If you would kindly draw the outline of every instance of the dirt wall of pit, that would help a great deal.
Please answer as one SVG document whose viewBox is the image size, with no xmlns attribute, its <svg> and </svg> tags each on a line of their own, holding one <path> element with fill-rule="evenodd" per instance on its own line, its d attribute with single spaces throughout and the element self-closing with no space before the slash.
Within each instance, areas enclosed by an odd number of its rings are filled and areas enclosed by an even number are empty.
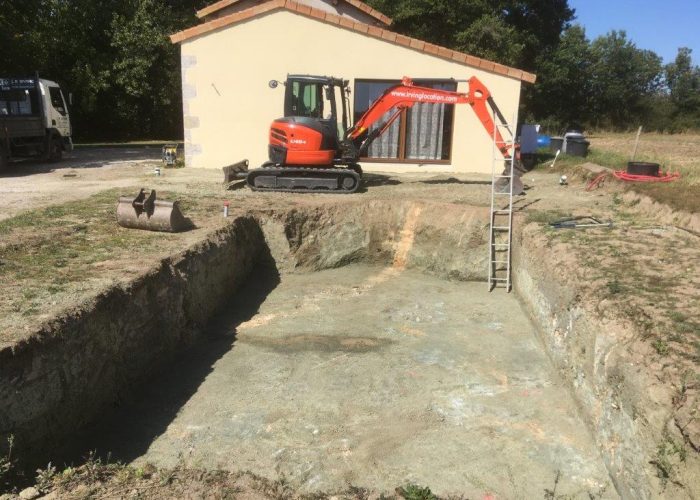
<svg viewBox="0 0 700 500">
<path fill-rule="evenodd" d="M 261 254 L 263 236 L 253 218 L 241 218 L 183 253 L 159 262 L 148 272 L 124 286 L 114 287 L 46 324 L 26 341 L 0 351 L 0 437 L 4 444 L 8 435 L 15 436 L 15 456 L 30 462 L 41 456 L 48 456 L 72 432 L 90 421 L 111 404 L 118 402 L 132 386 L 157 367 L 168 361 L 176 351 L 195 342 L 210 316 L 222 305 L 224 299 L 244 281 Z"/>
<path fill-rule="evenodd" d="M 423 271 L 441 278 L 465 281 L 486 281 L 488 268 L 488 208 L 439 203 L 370 201 L 362 204 L 355 203 L 269 213 L 258 218 L 273 257 L 280 271 L 308 270 L 312 271 L 340 267 L 357 261 L 385 265 L 391 264 Z"/>
<path fill-rule="evenodd" d="M 649 342 L 642 342 L 633 324 L 618 311 L 605 305 L 605 297 L 587 297 L 582 295 L 574 273 L 567 273 L 565 266 L 552 265 L 558 258 L 556 251 L 543 236 L 540 229 L 534 223 L 518 231 L 513 250 L 514 288 L 536 325 L 545 349 L 562 378 L 569 386 L 601 452 L 616 488 L 623 498 L 695 498 L 697 487 L 697 471 L 693 473 L 690 456 L 683 473 L 684 484 L 663 483 L 655 463 L 660 445 L 674 430 L 670 412 L 670 397 L 654 383 L 654 376 L 640 360 L 652 357 Z M 579 266 L 575 261 L 570 266 Z"/>
<path fill-rule="evenodd" d="M 272 211 L 235 218 L 232 222 L 180 254 L 155 263 L 151 270 L 124 286 L 115 286 L 45 324 L 25 341 L 0 351 L 0 449 L 9 435 L 14 435 L 16 456 L 30 466 L 46 464 L 75 431 L 94 420 L 131 393 L 147 376 L 168 363 L 176 354 L 199 340 L 206 324 L 244 282 L 256 264 L 275 265 L 280 272 L 302 272 L 339 267 L 356 261 L 419 269 L 443 278 L 465 280 L 486 280 L 487 263 L 488 208 L 422 203 L 371 202 L 367 203 L 345 203 L 285 211 Z"/>
</svg>

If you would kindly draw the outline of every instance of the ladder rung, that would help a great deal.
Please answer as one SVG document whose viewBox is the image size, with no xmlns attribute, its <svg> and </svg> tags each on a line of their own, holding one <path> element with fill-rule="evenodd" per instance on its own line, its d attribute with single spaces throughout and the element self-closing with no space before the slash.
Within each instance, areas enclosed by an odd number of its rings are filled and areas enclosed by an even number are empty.
<svg viewBox="0 0 700 500">
<path fill-rule="evenodd" d="M 503 147 L 514 148 L 516 141 L 512 134 L 516 129 L 508 123 L 498 122 L 494 114 L 493 121 L 495 126 L 493 131 L 494 149 L 492 153 L 492 179 L 490 225 L 490 256 L 489 281 L 490 289 L 498 288 L 511 289 L 511 263 L 510 254 L 512 246 L 511 238 L 512 234 L 513 202 L 513 191 L 512 187 L 515 180 L 514 157 L 504 158 L 496 149 L 503 151 Z M 497 141 L 497 130 L 507 129 L 509 133 L 507 138 Z M 509 197 L 508 206 L 503 208 L 496 208 L 506 203 L 497 201 L 496 197 Z M 502 174 L 497 168 L 496 161 L 500 164 L 505 161 L 506 169 Z M 496 242 L 500 240 L 508 241 L 504 243 Z M 507 220 L 501 219 L 507 215 Z"/>
</svg>

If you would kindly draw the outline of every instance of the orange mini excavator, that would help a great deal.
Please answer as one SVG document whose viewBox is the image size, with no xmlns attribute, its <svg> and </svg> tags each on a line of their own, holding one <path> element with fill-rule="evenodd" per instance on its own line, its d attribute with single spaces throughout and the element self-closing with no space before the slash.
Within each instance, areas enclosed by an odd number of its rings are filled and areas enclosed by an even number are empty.
<svg viewBox="0 0 700 500">
<path fill-rule="evenodd" d="M 520 165 L 520 155 L 517 147 L 511 152 L 512 142 L 506 142 L 494 121 L 494 117 L 504 126 L 506 122 L 489 91 L 475 76 L 467 80 L 469 90 L 465 93 L 422 87 L 406 77 L 398 84 L 387 89 L 353 125 L 349 127 L 349 81 L 337 78 L 303 75 L 289 75 L 285 83 L 285 117 L 273 121 L 269 133 L 269 160 L 259 168 L 247 172 L 246 181 L 250 188 L 257 191 L 301 191 L 349 193 L 355 192 L 361 183 L 362 170 L 357 161 L 366 154 L 371 143 L 391 126 L 401 115 L 402 111 L 418 103 L 467 104 L 473 109 L 488 135 L 494 138 L 496 148 L 503 154 L 508 169 L 512 155 L 516 156 L 516 164 Z M 272 80 L 269 87 L 276 88 L 280 82 Z"/>
</svg>

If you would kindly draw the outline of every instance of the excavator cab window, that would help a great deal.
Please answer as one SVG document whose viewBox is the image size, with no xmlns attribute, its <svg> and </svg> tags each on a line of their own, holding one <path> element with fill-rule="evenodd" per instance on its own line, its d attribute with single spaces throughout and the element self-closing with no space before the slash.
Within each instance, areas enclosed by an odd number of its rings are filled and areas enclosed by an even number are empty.
<svg viewBox="0 0 700 500">
<path fill-rule="evenodd" d="M 347 81 L 333 78 L 297 75 L 289 76 L 286 83 L 285 102 L 285 116 L 305 117 L 316 119 L 337 139 L 344 136 L 349 126 L 349 102 L 348 97 L 349 93 Z"/>
<path fill-rule="evenodd" d="M 290 101 L 291 108 L 285 114 L 293 116 L 321 118 L 323 113 L 322 85 L 315 82 L 292 81 L 291 103 Z"/>
</svg>

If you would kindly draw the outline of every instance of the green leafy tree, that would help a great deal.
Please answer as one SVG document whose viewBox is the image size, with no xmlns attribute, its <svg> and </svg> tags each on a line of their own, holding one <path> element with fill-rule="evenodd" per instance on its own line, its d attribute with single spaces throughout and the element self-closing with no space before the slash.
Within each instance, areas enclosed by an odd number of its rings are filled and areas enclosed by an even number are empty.
<svg viewBox="0 0 700 500">
<path fill-rule="evenodd" d="M 40 0 L 11 1 L 3 2 L 0 8 L 0 60 L 3 71 L 11 70 L 17 74 L 29 75 L 38 68 L 32 64 L 34 60 L 44 61 L 46 57 L 45 50 L 41 43 L 41 32 L 35 29 L 34 21 L 38 18 L 42 4 Z"/>
<path fill-rule="evenodd" d="M 586 123 L 592 121 L 592 85 L 593 81 L 591 48 L 584 29 L 579 25 L 575 25 L 564 31 L 560 42 L 557 46 L 542 53 L 537 59 L 538 83 L 532 87 L 531 106 L 528 110 L 532 118 L 536 117 L 550 124 L 550 128 L 561 130 L 575 123 Z"/>
<path fill-rule="evenodd" d="M 181 132 L 179 124 L 181 118 L 178 51 L 166 37 L 173 32 L 196 23 L 195 11 L 210 2 L 206 0 L 2 0 L 0 11 L 0 67 L 3 75 L 26 75 L 38 70 L 41 75 L 57 81 L 75 97 L 71 115 L 76 135 L 79 139 L 120 139 L 136 137 L 177 137 Z"/>
<path fill-rule="evenodd" d="M 666 82 L 670 93 L 670 100 L 673 105 L 674 127 L 678 129 L 693 128 L 700 128 L 700 67 L 692 65 L 692 50 L 686 47 L 678 48 L 676 59 L 665 67 Z"/>
<path fill-rule="evenodd" d="M 181 113 L 179 104 L 180 86 L 178 50 L 170 42 L 166 34 L 175 31 L 171 9 L 160 0 L 130 0 L 126 2 L 128 14 L 115 14 L 111 22 L 111 46 L 115 50 L 111 66 L 111 90 L 115 97 L 115 119 L 124 136 L 137 137 L 173 136 L 180 129 Z"/>
<path fill-rule="evenodd" d="M 565 0 L 367 0 L 371 5 L 395 19 L 392 29 L 402 33 L 454 49 L 527 70 L 535 70 L 538 54 L 557 45 L 562 31 L 574 17 L 574 12 Z"/>
<path fill-rule="evenodd" d="M 593 117 L 596 125 L 618 128 L 626 128 L 633 127 L 643 119 L 649 98 L 661 92 L 663 81 L 661 58 L 652 51 L 639 49 L 627 37 L 625 31 L 612 31 L 608 34 L 597 38 L 591 43 L 590 53 L 592 60 L 592 73 L 591 92 Z"/>
</svg>

